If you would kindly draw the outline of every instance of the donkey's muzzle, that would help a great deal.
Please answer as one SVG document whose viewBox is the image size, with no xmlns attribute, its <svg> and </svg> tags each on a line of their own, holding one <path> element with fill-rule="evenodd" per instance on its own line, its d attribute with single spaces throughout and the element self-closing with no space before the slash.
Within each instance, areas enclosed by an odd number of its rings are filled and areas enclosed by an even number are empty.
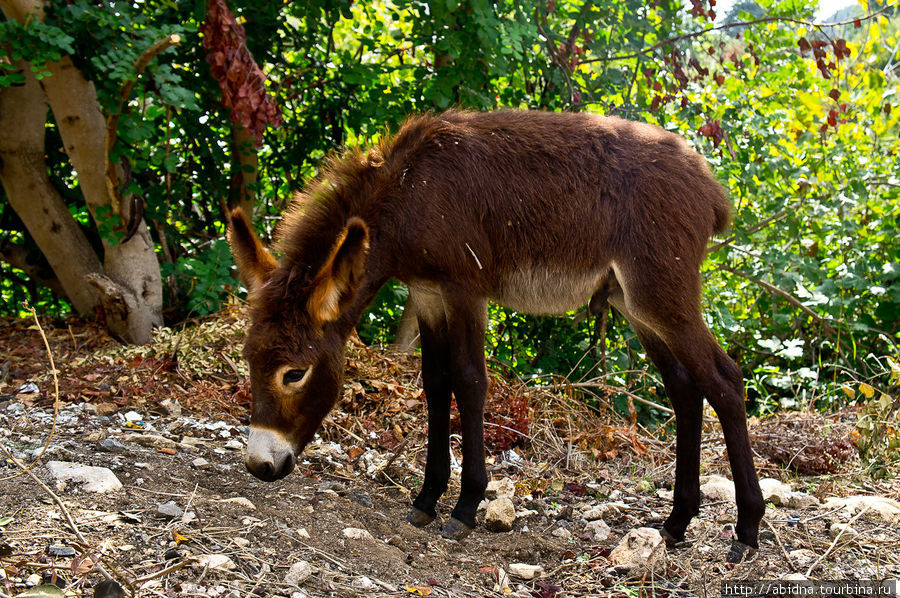
<svg viewBox="0 0 900 598">
<path fill-rule="evenodd" d="M 261 480 L 271 482 L 285 477 L 293 471 L 295 464 L 295 457 L 291 444 L 279 433 L 271 430 L 251 428 L 248 443 L 245 465 L 250 473 Z"/>
</svg>

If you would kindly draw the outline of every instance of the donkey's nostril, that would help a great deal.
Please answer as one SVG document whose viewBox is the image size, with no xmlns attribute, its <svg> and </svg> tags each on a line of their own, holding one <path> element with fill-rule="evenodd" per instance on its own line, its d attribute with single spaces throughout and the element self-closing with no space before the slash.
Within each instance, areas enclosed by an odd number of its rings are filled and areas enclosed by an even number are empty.
<svg viewBox="0 0 900 598">
<path fill-rule="evenodd" d="M 275 481 L 285 477 L 294 469 L 295 461 L 293 454 L 290 451 L 273 456 L 269 459 L 260 459 L 249 457 L 246 461 L 246 466 L 249 472 L 261 480 L 269 482 Z"/>
</svg>

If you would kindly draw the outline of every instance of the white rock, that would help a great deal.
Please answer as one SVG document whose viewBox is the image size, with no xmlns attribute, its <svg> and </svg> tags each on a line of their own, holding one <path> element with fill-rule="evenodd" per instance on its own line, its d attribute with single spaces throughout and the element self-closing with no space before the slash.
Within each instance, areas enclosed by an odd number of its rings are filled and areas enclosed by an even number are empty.
<svg viewBox="0 0 900 598">
<path fill-rule="evenodd" d="M 656 574 L 664 572 L 667 562 L 667 553 L 664 541 L 659 531 L 651 528 L 639 528 L 630 531 L 609 555 L 609 560 L 615 565 L 626 570 L 631 574 L 638 574 L 643 571 L 649 571 Z"/>
<path fill-rule="evenodd" d="M 715 475 L 711 475 L 705 483 L 701 485 L 700 490 L 705 497 L 711 500 L 717 500 L 731 502 L 735 502 L 735 487 L 733 482 L 721 476 Z"/>
<path fill-rule="evenodd" d="M 490 502 L 487 507 L 485 517 L 484 524 L 487 529 L 494 532 L 505 532 L 511 530 L 515 521 L 516 516 L 514 504 L 510 498 L 506 497 L 502 497 Z"/>
<path fill-rule="evenodd" d="M 111 470 L 107 468 L 87 466 L 69 462 L 51 461 L 47 463 L 47 467 L 53 477 L 60 482 L 70 481 L 84 484 L 83 489 L 89 492 L 106 493 L 123 488 L 122 484 Z"/>
<path fill-rule="evenodd" d="M 791 487 L 774 478 L 765 478 L 758 481 L 761 489 L 764 501 L 779 506 L 786 506 L 792 491 Z"/>
<path fill-rule="evenodd" d="M 530 580 L 543 575 L 544 571 L 543 567 L 539 565 L 532 565 L 521 563 L 511 563 L 508 568 L 510 574 L 524 580 Z"/>
<path fill-rule="evenodd" d="M 235 504 L 243 507 L 248 510 L 256 510 L 256 506 L 248 499 L 244 497 L 231 497 L 233 498 L 223 499 L 218 502 L 226 503 Z"/>
<path fill-rule="evenodd" d="M 656 495 L 660 498 L 666 501 L 672 501 L 674 498 L 674 490 L 668 490 L 660 488 L 656 491 Z"/>
<path fill-rule="evenodd" d="M 246 538 L 238 536 L 231 539 L 233 543 L 239 547 L 244 548 L 248 547 L 251 542 Z"/>
<path fill-rule="evenodd" d="M 236 565 L 229 556 L 222 554 L 206 554 L 199 556 L 194 564 L 195 568 L 224 571 L 228 571 L 236 569 Z"/>
<path fill-rule="evenodd" d="M 485 493 L 485 497 L 490 500 L 502 497 L 513 497 L 515 494 L 515 486 L 513 481 L 508 478 L 503 478 L 499 480 L 493 480 L 489 482 Z"/>
<path fill-rule="evenodd" d="M 231 439 L 224 443 L 224 448 L 231 450 L 239 450 L 237 451 L 243 450 L 244 444 L 240 440 L 236 439 Z"/>
<path fill-rule="evenodd" d="M 313 575 L 315 571 L 314 567 L 307 561 L 300 561 L 293 564 L 285 576 L 285 583 L 289 585 L 300 585 Z"/>
<path fill-rule="evenodd" d="M 196 469 L 205 469 L 209 468 L 209 463 L 205 458 L 199 457 L 192 461 L 192 466 Z"/>
<path fill-rule="evenodd" d="M 596 505 L 581 514 L 583 518 L 588 521 L 592 521 L 602 519 L 604 512 L 604 505 Z"/>
<path fill-rule="evenodd" d="M 568 529 L 561 527 L 555 529 L 552 533 L 553 536 L 565 539 L 571 538 L 572 534 Z"/>
<path fill-rule="evenodd" d="M 310 535 L 306 528 L 302 528 L 297 528 L 296 532 L 297 532 L 298 536 L 302 538 L 309 539 Z"/>
<path fill-rule="evenodd" d="M 585 535 L 587 535 L 591 541 L 599 542 L 607 539 L 611 534 L 611 529 L 601 518 L 596 520 L 590 521 L 586 524 L 585 531 Z"/>
<path fill-rule="evenodd" d="M 788 553 L 792 563 L 801 568 L 805 568 L 812 564 L 818 557 L 816 553 L 808 549 L 797 549 L 791 551 Z"/>
<path fill-rule="evenodd" d="M 787 505 L 789 508 L 800 509 L 815 507 L 821 504 L 818 498 L 812 495 L 802 492 L 792 492 L 788 499 Z"/>
<path fill-rule="evenodd" d="M 374 541 L 374 538 L 371 533 L 364 529 L 348 527 L 344 529 L 342 533 L 346 538 L 354 540 L 365 540 Z"/>
<path fill-rule="evenodd" d="M 868 512 L 862 517 L 870 516 L 879 518 L 889 523 L 900 522 L 900 503 L 896 500 L 884 497 L 860 495 L 861 496 L 839 497 L 827 498 L 824 504 L 825 509 L 833 509 L 842 508 L 846 510 L 852 515 L 864 509 Z"/>
<path fill-rule="evenodd" d="M 788 573 L 783 575 L 780 579 L 783 581 L 808 581 L 808 578 L 802 574 L 798 573 Z"/>
<path fill-rule="evenodd" d="M 374 589 L 377 585 L 369 578 L 364 576 L 354 580 L 351 584 L 352 587 L 359 590 L 365 591 Z"/>
<path fill-rule="evenodd" d="M 143 416 L 137 412 L 132 410 L 125 413 L 124 415 L 124 419 L 129 422 L 139 422 L 143 420 Z"/>
</svg>

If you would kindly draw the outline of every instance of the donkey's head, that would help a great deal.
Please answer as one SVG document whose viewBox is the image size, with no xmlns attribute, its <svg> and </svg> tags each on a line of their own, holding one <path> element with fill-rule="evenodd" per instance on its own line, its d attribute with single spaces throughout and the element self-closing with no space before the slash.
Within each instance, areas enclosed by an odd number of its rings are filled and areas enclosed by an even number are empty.
<svg viewBox="0 0 900 598">
<path fill-rule="evenodd" d="M 339 321 L 355 299 L 364 270 L 368 252 L 368 227 L 359 219 L 351 218 L 325 254 L 305 257 L 309 263 L 295 263 L 286 256 L 280 264 L 263 247 L 242 211 L 233 211 L 229 240 L 238 271 L 249 292 L 251 322 L 246 337 L 244 356 L 249 363 L 252 397 L 252 411 L 246 465 L 251 474 L 265 481 L 274 481 L 291 473 L 296 460 L 340 395 L 344 364 L 343 347 L 352 325 L 340 325 Z"/>
</svg>

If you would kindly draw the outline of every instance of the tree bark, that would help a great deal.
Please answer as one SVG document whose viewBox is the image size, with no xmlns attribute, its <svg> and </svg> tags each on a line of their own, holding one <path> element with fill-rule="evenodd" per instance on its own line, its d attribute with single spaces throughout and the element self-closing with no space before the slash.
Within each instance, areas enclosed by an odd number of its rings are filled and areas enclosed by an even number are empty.
<svg viewBox="0 0 900 598">
<path fill-rule="evenodd" d="M 56 274 L 59 285 L 78 313 L 85 315 L 92 315 L 99 300 L 96 290 L 85 282 L 85 275 L 102 273 L 102 267 L 93 249 L 69 211 L 66 203 L 50 181 L 44 159 L 47 106 L 43 93 L 28 64 L 18 60 L 17 65 L 27 77 L 24 86 L 0 89 L 0 178 L 12 208 L 21 219 Z"/>
<path fill-rule="evenodd" d="M 94 87 L 73 64 L 70 57 L 66 56 L 57 62 L 48 62 L 46 66 L 51 75 L 40 82 L 58 126 L 66 152 L 78 175 L 79 185 L 94 220 L 98 221 L 98 208 L 108 206 L 121 215 L 124 224 L 140 218 L 136 233 L 127 242 L 115 244 L 104 238 L 104 269 L 86 278 L 99 292 L 110 332 L 127 342 L 144 343 L 149 342 L 151 329 L 162 324 L 162 282 L 153 243 L 141 214 L 132 214 L 130 201 L 123 201 L 120 206 L 108 189 L 106 173 L 106 123 Z M 43 18 L 44 2 L 40 0 L 0 0 L 0 6 L 7 17 L 23 21 L 29 18 Z"/>
</svg>

